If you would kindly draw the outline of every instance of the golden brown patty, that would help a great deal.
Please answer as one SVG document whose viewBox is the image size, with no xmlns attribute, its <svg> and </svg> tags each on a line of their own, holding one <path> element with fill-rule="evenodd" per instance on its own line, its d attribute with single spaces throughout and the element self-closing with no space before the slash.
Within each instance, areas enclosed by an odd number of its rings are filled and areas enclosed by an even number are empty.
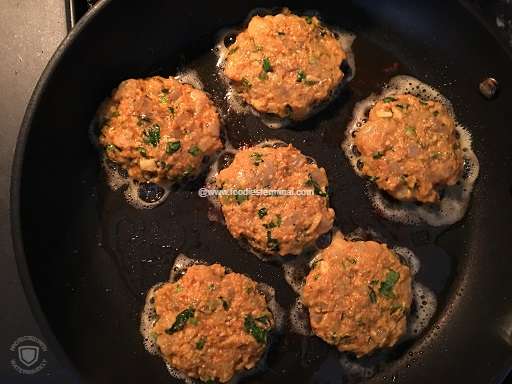
<svg viewBox="0 0 512 384">
<path fill-rule="evenodd" d="M 323 27 L 316 17 L 301 17 L 287 13 L 273 16 L 256 16 L 252 18 L 246 30 L 238 35 L 234 44 L 229 46 L 224 71 L 225 75 L 231 80 L 243 99 L 258 111 L 298 120 L 304 119 L 314 105 L 328 98 L 331 92 L 341 81 L 344 74 L 339 68 L 346 56 L 332 32 Z"/>
<path fill-rule="evenodd" d="M 152 77 L 145 79 L 130 79 L 122 82 L 116 90 L 101 112 L 102 127 L 100 141 L 108 158 L 127 169 L 129 176 L 137 180 L 157 182 L 167 179 L 175 181 L 198 172 L 204 157 L 212 155 L 223 146 L 219 138 L 220 122 L 216 109 L 205 93 L 187 84 L 183 84 L 172 78 Z"/>
<path fill-rule="evenodd" d="M 254 367 L 266 349 L 267 333 L 273 326 L 273 317 L 267 306 L 264 296 L 256 290 L 256 283 L 244 275 L 233 273 L 226 273 L 224 267 L 218 264 L 209 266 L 197 265 L 189 267 L 183 277 L 175 283 L 167 283 L 157 289 L 154 295 L 157 320 L 152 331 L 156 336 L 156 342 L 164 358 L 171 366 L 193 378 L 198 378 L 204 381 L 216 379 L 226 383 L 236 372 Z"/>
<path fill-rule="evenodd" d="M 412 298 L 411 285 L 411 275 L 408 267 L 401 264 L 398 258 L 385 245 L 370 241 L 347 241 L 338 232 L 333 238 L 331 245 L 322 251 L 307 277 L 303 293 L 303 300 L 309 311 L 311 326 L 315 334 L 330 344 L 334 345 L 341 351 L 352 351 L 358 356 L 367 354 L 378 348 L 393 346 L 405 331 L 406 325 L 406 315 L 409 310 Z"/>
<path fill-rule="evenodd" d="M 256 249 L 269 254 L 300 254 L 305 247 L 316 240 L 320 235 L 330 230 L 334 219 L 334 210 L 329 208 L 326 189 L 328 184 L 327 177 L 324 169 L 310 163 L 302 153 L 292 146 L 282 147 L 253 147 L 241 150 L 236 155 L 231 165 L 221 171 L 216 179 L 217 188 L 227 190 L 243 190 L 247 189 L 301 191 L 305 191 L 311 195 L 266 196 L 262 195 L 238 196 L 221 196 L 220 201 L 228 229 L 235 238 L 244 238 Z"/>
<path fill-rule="evenodd" d="M 384 190 L 397 199 L 409 201 L 414 200 L 429 203 L 438 201 L 439 195 L 435 188 L 446 185 L 453 185 L 460 179 L 463 163 L 462 154 L 453 119 L 443 104 L 433 101 L 424 101 L 412 95 L 393 95 L 378 101 L 370 111 L 368 121 L 356 132 L 355 144 L 361 153 L 362 172 L 372 178 L 380 189 Z"/>
</svg>

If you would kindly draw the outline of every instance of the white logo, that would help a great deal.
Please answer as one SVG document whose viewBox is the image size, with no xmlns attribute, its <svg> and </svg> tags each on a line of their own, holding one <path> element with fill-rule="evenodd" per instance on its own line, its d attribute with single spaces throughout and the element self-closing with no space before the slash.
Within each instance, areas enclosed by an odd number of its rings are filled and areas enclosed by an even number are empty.
<svg viewBox="0 0 512 384">
<path fill-rule="evenodd" d="M 15 340 L 11 346 L 10 351 L 17 354 L 15 358 L 12 358 L 10 362 L 12 367 L 20 374 L 34 374 L 42 370 L 46 366 L 47 362 L 43 355 L 47 350 L 46 344 L 39 339 L 33 336 L 23 336 Z"/>
</svg>

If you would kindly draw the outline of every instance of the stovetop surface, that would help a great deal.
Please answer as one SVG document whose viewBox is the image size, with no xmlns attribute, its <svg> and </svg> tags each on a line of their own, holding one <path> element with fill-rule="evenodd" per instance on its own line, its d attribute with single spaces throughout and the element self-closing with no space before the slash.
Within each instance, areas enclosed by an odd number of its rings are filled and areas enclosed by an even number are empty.
<svg viewBox="0 0 512 384">
<path fill-rule="evenodd" d="M 74 25 L 97 0 L 46 0 L 42 2 L 38 0 L 3 0 L 0 16 L 0 78 L 2 82 L 2 96 L 0 100 L 0 115 L 2 119 L 0 127 L 0 224 L 0 269 L 2 276 L 0 283 L 2 310 L 0 314 L 0 383 L 69 383 L 77 381 L 77 377 L 59 362 L 50 348 L 45 352 L 43 346 L 47 343 L 33 317 L 17 272 L 17 268 L 12 251 L 9 217 L 9 198 L 10 172 L 18 130 L 32 91 L 41 73 L 58 45 Z M 487 1 L 483 0 L 464 1 L 482 20 L 502 43 L 504 47 L 512 52 L 512 0 Z M 34 336 L 44 344 L 40 346 L 39 366 L 44 360 L 44 367 L 38 372 L 21 374 L 16 371 L 16 359 L 19 359 L 18 347 L 24 343 L 39 344 L 35 341 L 19 339 L 24 336 Z M 504 383 L 512 384 L 512 375 Z"/>
</svg>

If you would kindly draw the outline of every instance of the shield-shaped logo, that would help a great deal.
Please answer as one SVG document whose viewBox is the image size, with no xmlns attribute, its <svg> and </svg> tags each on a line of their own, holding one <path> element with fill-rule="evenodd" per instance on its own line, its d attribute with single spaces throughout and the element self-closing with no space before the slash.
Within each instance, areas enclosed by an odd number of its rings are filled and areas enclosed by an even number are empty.
<svg viewBox="0 0 512 384">
<path fill-rule="evenodd" d="M 29 367 L 36 363 L 38 361 L 39 353 L 39 347 L 37 346 L 19 346 L 18 349 L 18 355 L 19 359 L 25 366 Z"/>
</svg>

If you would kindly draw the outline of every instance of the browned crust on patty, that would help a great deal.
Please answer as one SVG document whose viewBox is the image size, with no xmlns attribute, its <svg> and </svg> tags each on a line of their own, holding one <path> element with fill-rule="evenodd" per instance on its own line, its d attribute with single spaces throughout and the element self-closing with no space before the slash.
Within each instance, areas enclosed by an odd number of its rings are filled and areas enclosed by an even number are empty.
<svg viewBox="0 0 512 384">
<path fill-rule="evenodd" d="M 332 32 L 325 28 L 316 17 L 301 17 L 287 12 L 272 16 L 254 16 L 250 21 L 247 28 L 237 36 L 235 43 L 229 47 L 223 73 L 231 80 L 240 96 L 257 111 L 290 118 L 294 120 L 301 120 L 307 117 L 315 105 L 327 99 L 331 93 L 340 83 L 344 75 L 340 68 L 346 54 Z"/>
<path fill-rule="evenodd" d="M 328 183 L 325 170 L 309 162 L 303 154 L 292 146 L 282 147 L 254 147 L 243 149 L 237 153 L 231 165 L 220 172 L 216 179 L 217 188 L 227 190 L 231 189 L 238 190 L 251 189 L 272 190 L 307 191 L 310 195 L 264 196 L 253 195 L 242 198 L 231 196 L 221 196 L 220 201 L 224 217 L 229 231 L 234 237 L 247 239 L 250 245 L 257 250 L 274 255 L 300 254 L 304 248 L 313 242 L 321 235 L 331 229 L 334 218 L 334 210 L 328 206 L 327 187 Z"/>
<path fill-rule="evenodd" d="M 258 292 L 255 282 L 243 275 L 235 273 L 226 273 L 225 268 L 218 264 L 209 266 L 197 265 L 189 267 L 181 279 L 173 283 L 166 283 L 155 291 L 154 295 L 157 320 L 152 330 L 161 353 L 170 366 L 193 378 L 198 378 L 204 381 L 210 380 L 229 381 L 236 372 L 254 367 L 261 357 L 266 347 L 266 342 L 257 339 L 248 331 L 246 323 L 248 317 L 252 318 L 260 329 L 266 333 L 273 327 L 274 319 L 268 308 L 264 295 Z"/>
<path fill-rule="evenodd" d="M 220 132 L 220 120 L 216 109 L 205 92 L 171 78 L 157 77 L 142 79 L 130 79 L 122 82 L 102 109 L 100 118 L 103 122 L 99 143 L 104 147 L 107 158 L 119 164 L 128 171 L 128 175 L 135 180 L 157 182 L 166 180 L 177 181 L 184 177 L 196 174 L 200 169 L 204 157 L 213 155 L 223 147 L 219 138 Z"/>
<path fill-rule="evenodd" d="M 314 333 L 328 343 L 334 345 L 341 351 L 349 351 L 361 356 L 370 353 L 376 349 L 393 346 L 406 330 L 406 315 L 410 308 L 412 300 L 411 274 L 408 267 L 400 263 L 398 257 L 384 245 L 371 241 L 346 241 L 340 233 L 336 233 L 330 246 L 320 252 L 313 267 L 307 277 L 302 296 L 304 304 L 308 307 L 311 325 Z"/>
<path fill-rule="evenodd" d="M 432 203 L 439 201 L 438 187 L 454 185 L 461 177 L 463 160 L 454 120 L 444 105 L 436 101 L 425 101 L 415 96 L 407 94 L 399 94 L 386 97 L 375 104 L 370 111 L 368 121 L 356 131 L 355 144 L 361 155 L 360 159 L 363 163 L 362 173 L 372 178 L 380 189 L 384 190 L 399 200 Z"/>
</svg>

